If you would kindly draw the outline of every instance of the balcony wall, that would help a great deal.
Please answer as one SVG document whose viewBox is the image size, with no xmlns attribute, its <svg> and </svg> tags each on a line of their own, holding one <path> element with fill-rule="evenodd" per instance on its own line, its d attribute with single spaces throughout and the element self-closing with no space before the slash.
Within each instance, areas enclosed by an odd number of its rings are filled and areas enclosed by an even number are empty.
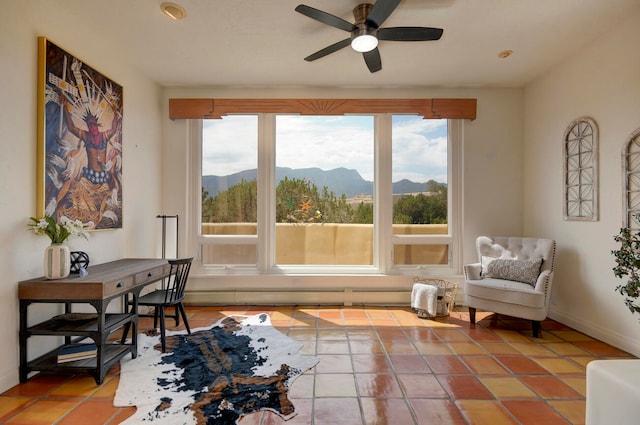
<svg viewBox="0 0 640 425">
<path fill-rule="evenodd" d="M 284 265 L 373 265 L 373 225 L 324 223 L 302 224 L 278 223 L 276 227 L 276 263 Z M 448 264 L 448 245 L 397 245 L 394 249 L 394 263 L 400 265 L 423 264 Z M 223 249 L 219 246 L 203 246 L 203 259 L 205 264 L 243 264 L 255 262 L 255 249 L 246 245 L 225 245 Z M 256 235 L 256 223 L 227 223 L 221 224 L 207 223 L 202 226 L 203 235 Z M 397 235 L 438 235 L 447 234 L 447 224 L 430 224 L 428 225 L 393 225 L 393 233 Z"/>
</svg>

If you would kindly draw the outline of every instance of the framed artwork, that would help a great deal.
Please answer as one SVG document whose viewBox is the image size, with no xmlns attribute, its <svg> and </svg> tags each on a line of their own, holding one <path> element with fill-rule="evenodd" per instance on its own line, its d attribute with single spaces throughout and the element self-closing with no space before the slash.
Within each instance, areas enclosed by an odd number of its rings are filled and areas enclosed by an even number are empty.
<svg viewBox="0 0 640 425">
<path fill-rule="evenodd" d="M 122 142 L 123 90 L 121 86 L 59 47 L 44 37 L 38 37 L 38 144 L 37 153 L 38 159 L 37 216 L 49 215 L 59 222 L 62 216 L 89 224 L 90 229 L 114 229 L 122 227 Z"/>
<path fill-rule="evenodd" d="M 565 220 L 572 221 L 598 221 L 598 145 L 599 141 L 598 128 L 594 120 L 587 117 L 582 117 L 571 122 L 565 131 L 563 138 L 564 164 L 564 198 L 563 207 Z"/>
</svg>

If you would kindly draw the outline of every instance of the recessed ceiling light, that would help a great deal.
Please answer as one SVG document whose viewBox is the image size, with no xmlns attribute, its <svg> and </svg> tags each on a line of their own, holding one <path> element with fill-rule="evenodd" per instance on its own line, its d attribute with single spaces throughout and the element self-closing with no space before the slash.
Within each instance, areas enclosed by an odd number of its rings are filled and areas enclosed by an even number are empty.
<svg viewBox="0 0 640 425">
<path fill-rule="evenodd" d="M 160 6 L 162 11 L 171 18 L 175 20 L 179 20 L 185 18 L 187 14 L 185 9 L 181 6 L 175 3 L 171 2 L 163 2 Z"/>
<path fill-rule="evenodd" d="M 504 50 L 498 53 L 498 57 L 502 59 L 505 59 L 509 57 L 513 54 L 513 51 L 511 50 Z"/>
</svg>

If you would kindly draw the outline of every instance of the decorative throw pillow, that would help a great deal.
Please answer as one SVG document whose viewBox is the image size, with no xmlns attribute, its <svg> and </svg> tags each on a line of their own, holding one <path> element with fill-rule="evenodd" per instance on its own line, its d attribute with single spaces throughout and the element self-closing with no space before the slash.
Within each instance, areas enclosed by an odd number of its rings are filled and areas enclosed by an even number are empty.
<svg viewBox="0 0 640 425">
<path fill-rule="evenodd" d="M 534 260 L 526 260 L 506 259 L 486 257 L 481 257 L 482 271 L 482 277 L 493 278 L 516 281 L 535 286 L 537 279 L 539 275 L 543 259 L 539 258 Z"/>
<path fill-rule="evenodd" d="M 498 258 L 492 257 L 482 256 L 481 259 L 481 277 L 485 277 L 488 272 L 488 265 L 493 261 L 497 259 Z"/>
</svg>

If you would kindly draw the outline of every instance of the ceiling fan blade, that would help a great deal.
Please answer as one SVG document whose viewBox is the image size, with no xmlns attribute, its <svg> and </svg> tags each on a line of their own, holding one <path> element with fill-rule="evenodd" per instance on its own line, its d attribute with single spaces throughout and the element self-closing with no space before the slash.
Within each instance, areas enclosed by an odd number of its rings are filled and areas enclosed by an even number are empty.
<svg viewBox="0 0 640 425">
<path fill-rule="evenodd" d="M 365 62 L 371 73 L 374 73 L 381 70 L 382 67 L 381 62 L 381 57 L 378 48 L 376 48 L 368 52 L 364 52 L 363 55 Z"/>
<path fill-rule="evenodd" d="M 367 24 L 372 26 L 376 28 L 380 27 L 383 23 L 391 14 L 396 8 L 400 2 L 400 0 L 377 0 L 374 5 L 366 19 Z"/>
<path fill-rule="evenodd" d="M 389 28 L 380 28 L 377 35 L 379 40 L 402 41 L 423 41 L 436 40 L 440 39 L 443 33 L 443 30 L 439 28 L 419 27 L 393 27 Z"/>
<path fill-rule="evenodd" d="M 343 19 L 320 10 L 311 7 L 303 4 L 299 4 L 294 10 L 306 16 L 316 20 L 320 22 L 334 27 L 346 31 L 350 32 L 356 29 L 355 25 Z"/>
<path fill-rule="evenodd" d="M 350 45 L 352 39 L 348 38 L 324 48 L 307 57 L 304 58 L 305 61 L 313 61 L 335 52 L 345 47 Z"/>
</svg>

